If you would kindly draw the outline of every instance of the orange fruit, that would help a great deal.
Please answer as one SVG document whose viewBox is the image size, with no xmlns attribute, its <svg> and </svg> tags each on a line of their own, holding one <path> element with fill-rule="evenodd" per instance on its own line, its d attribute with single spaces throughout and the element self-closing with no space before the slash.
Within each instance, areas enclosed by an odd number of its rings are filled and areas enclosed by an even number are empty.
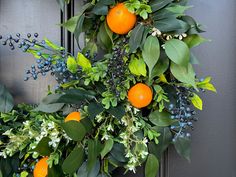
<svg viewBox="0 0 236 177">
<path fill-rule="evenodd" d="M 153 96 L 153 94 L 151 88 L 145 84 L 141 83 L 139 83 L 130 88 L 130 90 L 128 92 L 128 99 L 131 104 L 135 107 L 138 108 L 142 108 L 147 106 L 151 103 Z"/>
<path fill-rule="evenodd" d="M 136 15 L 130 12 L 129 12 L 124 3 L 118 3 L 117 5 L 110 9 L 106 18 L 107 23 L 111 31 L 118 34 L 126 34 L 133 28 L 135 24 L 137 19 Z"/>
<path fill-rule="evenodd" d="M 65 118 L 65 122 L 73 120 L 76 121 L 80 122 L 81 119 L 80 112 L 72 112 Z"/>
<path fill-rule="evenodd" d="M 48 157 L 45 157 L 41 159 L 36 163 L 33 173 L 34 177 L 46 177 L 48 173 L 48 165 L 46 161 L 48 160 Z"/>
</svg>

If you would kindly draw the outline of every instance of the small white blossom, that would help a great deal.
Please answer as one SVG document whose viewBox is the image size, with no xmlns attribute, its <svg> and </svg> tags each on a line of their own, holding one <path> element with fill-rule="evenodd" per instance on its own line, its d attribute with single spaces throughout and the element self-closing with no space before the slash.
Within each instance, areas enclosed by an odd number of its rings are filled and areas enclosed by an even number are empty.
<svg viewBox="0 0 236 177">
<path fill-rule="evenodd" d="M 7 158 L 7 156 L 5 152 L 0 152 L 0 157 Z"/>
<path fill-rule="evenodd" d="M 108 140 L 109 139 L 109 135 L 108 134 L 104 134 L 101 140 L 103 141 L 104 140 Z"/>
<path fill-rule="evenodd" d="M 109 131 L 112 131 L 113 133 L 114 130 L 111 124 L 110 123 L 107 127 L 108 132 Z"/>
<path fill-rule="evenodd" d="M 95 118 L 98 123 L 99 123 L 103 120 L 103 116 L 100 114 L 95 117 Z"/>
<path fill-rule="evenodd" d="M 136 173 L 136 169 L 134 164 L 128 164 L 127 166 L 130 171 L 133 171 L 133 173 Z"/>
<path fill-rule="evenodd" d="M 140 155 L 142 159 L 146 158 L 148 154 L 148 152 L 146 151 L 141 151 L 139 155 Z"/>
</svg>

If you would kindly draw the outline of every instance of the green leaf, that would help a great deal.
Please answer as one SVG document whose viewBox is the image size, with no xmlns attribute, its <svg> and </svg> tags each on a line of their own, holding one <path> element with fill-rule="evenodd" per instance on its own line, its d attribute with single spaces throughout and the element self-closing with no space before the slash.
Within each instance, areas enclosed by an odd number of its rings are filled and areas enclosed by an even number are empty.
<svg viewBox="0 0 236 177">
<path fill-rule="evenodd" d="M 79 169 L 77 173 L 77 176 L 82 177 L 88 177 L 87 165 L 87 161 L 84 161 L 80 168 Z"/>
<path fill-rule="evenodd" d="M 189 9 L 190 8 L 192 8 L 192 6 L 186 6 L 178 5 L 174 5 L 172 6 L 166 8 L 166 9 L 174 13 L 181 15 L 183 15 L 185 11 Z"/>
<path fill-rule="evenodd" d="M 110 152 L 113 146 L 113 143 L 114 145 L 113 139 L 108 139 L 105 143 L 105 145 L 102 151 L 101 152 L 101 158 L 103 159 L 104 158 L 106 154 Z"/>
<path fill-rule="evenodd" d="M 187 68 L 183 66 L 178 65 L 173 62 L 172 61 L 170 68 L 171 72 L 176 79 L 184 83 L 189 84 L 195 88 L 196 88 L 195 79 L 195 73 L 191 64 L 188 64 L 188 68 Z"/>
<path fill-rule="evenodd" d="M 129 41 L 130 51 L 128 52 L 132 53 L 141 46 L 143 34 L 145 30 L 145 28 L 142 24 L 138 24 L 130 33 L 130 39 Z"/>
<path fill-rule="evenodd" d="M 205 32 L 205 31 L 201 29 L 199 24 L 190 16 L 184 15 L 186 16 L 182 16 L 180 19 L 185 22 L 190 26 L 190 29 L 188 30 L 188 34 L 196 34 L 200 33 Z"/>
<path fill-rule="evenodd" d="M 146 162 L 145 169 L 145 177 L 156 177 L 158 173 L 159 169 L 159 162 L 155 155 L 151 154 L 149 154 Z"/>
<path fill-rule="evenodd" d="M 98 103 L 94 102 L 90 103 L 88 106 L 88 110 L 90 119 L 94 119 L 97 115 L 103 111 L 104 111 L 104 109 L 102 105 Z"/>
<path fill-rule="evenodd" d="M 150 2 L 150 5 L 152 9 L 152 12 L 154 12 L 164 7 L 172 2 L 174 0 L 154 0 Z"/>
<path fill-rule="evenodd" d="M 69 56 L 67 60 L 67 66 L 68 70 L 72 73 L 76 73 L 78 69 L 78 65 L 74 57 L 70 56 Z"/>
<path fill-rule="evenodd" d="M 198 82 L 197 85 L 198 88 L 200 88 L 208 90 L 215 92 L 217 92 L 216 89 L 213 84 L 210 83 L 211 79 L 211 77 L 206 77 L 202 82 Z"/>
<path fill-rule="evenodd" d="M 74 120 L 66 122 L 65 122 L 61 124 L 62 128 L 64 129 L 66 133 L 72 140 L 80 142 L 84 137 L 86 134 L 86 130 L 82 123 L 81 123 L 77 121 L 72 121 Z"/>
<path fill-rule="evenodd" d="M 107 29 L 109 28 L 106 27 L 106 22 L 105 22 L 101 24 L 99 30 L 98 35 L 97 33 L 97 38 L 98 42 L 101 46 L 103 49 L 110 50 L 112 47 L 113 41 L 111 39 L 111 31 Z"/>
<path fill-rule="evenodd" d="M 38 106 L 39 107 L 37 107 L 32 111 L 41 111 L 47 113 L 53 113 L 59 111 L 64 105 L 64 103 L 59 103 L 45 104 L 41 102 Z"/>
<path fill-rule="evenodd" d="M 102 149 L 102 146 L 100 141 L 96 139 L 94 140 L 90 139 L 88 142 L 88 158 L 87 171 L 90 173 L 92 169 L 93 169 L 95 164 L 96 164 L 96 160 L 100 153 Z"/>
<path fill-rule="evenodd" d="M 132 58 L 129 64 L 129 69 L 131 73 L 135 75 L 139 76 L 143 75 L 141 76 L 146 76 L 147 72 L 146 67 L 146 65 L 143 59 L 142 58 L 140 59 L 136 58 Z"/>
<path fill-rule="evenodd" d="M 158 38 L 153 36 L 149 36 L 144 44 L 144 47 L 142 51 L 142 55 L 144 59 L 144 60 L 147 65 L 149 69 L 149 78 L 151 78 L 151 76 L 153 68 L 158 61 L 158 60 L 160 56 L 160 46 Z"/>
<path fill-rule="evenodd" d="M 172 124 L 176 122 L 177 121 L 170 118 L 171 117 L 170 113 L 164 111 L 160 112 L 158 111 L 160 110 L 155 110 L 157 111 L 152 112 L 149 116 L 150 121 L 155 125 L 163 127 L 172 125 Z"/>
<path fill-rule="evenodd" d="M 83 30 L 83 26 L 85 18 L 85 14 L 84 14 L 80 16 L 77 23 L 76 27 L 74 31 L 74 36 L 78 45 L 79 48 L 80 46 L 79 42 L 80 38 L 80 34 L 81 34 Z"/>
<path fill-rule="evenodd" d="M 190 56 L 190 63 L 192 64 L 199 65 L 201 63 L 199 61 L 193 53 L 191 51 Z"/>
<path fill-rule="evenodd" d="M 26 177 L 30 174 L 26 171 L 22 171 L 20 175 L 20 177 Z"/>
<path fill-rule="evenodd" d="M 195 107 L 200 110 L 202 110 L 203 106 L 203 102 L 201 98 L 195 93 L 191 93 L 193 94 L 193 97 L 190 97 L 190 99 L 192 103 L 194 106 Z"/>
<path fill-rule="evenodd" d="M 182 41 L 176 39 L 172 39 L 168 41 L 167 41 L 164 46 L 165 47 L 165 51 L 170 60 L 171 60 L 175 63 L 182 66 L 188 66 L 189 61 L 190 57 L 190 52 L 188 46 Z"/>
<path fill-rule="evenodd" d="M 41 139 L 34 150 L 33 148 L 33 151 L 37 152 L 42 156 L 49 156 L 52 151 L 52 149 L 50 148 L 48 143 L 52 140 L 51 139 L 47 137 L 45 137 Z"/>
<path fill-rule="evenodd" d="M 57 2 L 60 6 L 61 9 L 64 13 L 65 1 L 65 0 L 57 0 Z"/>
<path fill-rule="evenodd" d="M 0 112 L 6 113 L 11 111 L 14 105 L 14 101 L 12 95 L 8 91 L 5 86 L 0 84 Z"/>
<path fill-rule="evenodd" d="M 184 137 L 178 136 L 174 142 L 174 145 L 176 150 L 178 154 L 186 159 L 190 162 L 190 158 L 191 150 L 190 148 L 191 142 L 189 137 Z"/>
<path fill-rule="evenodd" d="M 113 147 L 110 153 L 111 153 L 112 157 L 118 161 L 121 162 L 127 162 L 128 159 L 125 157 L 125 149 L 124 145 L 119 143 L 115 143 L 113 146 Z"/>
<path fill-rule="evenodd" d="M 58 46 L 46 38 L 44 38 L 44 40 L 46 44 L 46 45 L 55 50 L 62 50 L 65 48 Z"/>
<path fill-rule="evenodd" d="M 192 34 L 194 35 L 190 35 L 185 38 L 184 39 L 183 41 L 187 44 L 189 48 L 195 47 L 205 42 L 210 41 L 206 39 L 197 34 Z"/>
<path fill-rule="evenodd" d="M 182 25 L 180 20 L 179 20 L 174 17 L 168 17 L 170 18 L 166 18 L 158 20 L 154 22 L 154 27 L 155 27 L 161 31 L 162 32 L 170 32 L 182 29 Z"/>
<path fill-rule="evenodd" d="M 164 74 L 164 72 L 168 69 L 169 65 L 169 59 L 166 55 L 162 54 L 161 55 L 158 61 L 154 67 L 152 71 L 150 80 L 154 79 L 154 78 L 163 74 Z"/>
<path fill-rule="evenodd" d="M 84 156 L 84 151 L 82 147 L 77 145 L 64 161 L 62 165 L 62 168 L 64 172 L 68 174 L 72 174 L 77 171 L 83 162 Z"/>
<path fill-rule="evenodd" d="M 125 110 L 124 106 L 121 104 L 117 105 L 119 106 L 109 108 L 107 111 L 109 113 L 114 116 L 118 119 L 120 120 L 125 114 L 126 113 Z"/>
<path fill-rule="evenodd" d="M 69 20 L 62 24 L 60 25 L 62 26 L 72 33 L 74 33 L 75 30 L 77 26 L 78 22 L 78 21 L 83 13 L 89 8 L 93 5 L 90 3 L 88 3 L 84 5 L 81 9 L 78 14 L 70 18 Z"/>
<path fill-rule="evenodd" d="M 60 165 L 53 165 L 52 168 L 48 168 L 48 176 L 46 177 L 64 177 L 64 175 Z"/>
<path fill-rule="evenodd" d="M 82 67 L 84 71 L 85 70 L 88 69 L 92 67 L 91 63 L 82 53 L 78 52 L 77 57 L 77 61 L 78 65 Z"/>
<path fill-rule="evenodd" d="M 108 11 L 108 7 L 109 6 L 105 5 L 99 1 L 98 4 L 97 2 L 91 12 L 97 15 L 107 15 Z"/>
</svg>

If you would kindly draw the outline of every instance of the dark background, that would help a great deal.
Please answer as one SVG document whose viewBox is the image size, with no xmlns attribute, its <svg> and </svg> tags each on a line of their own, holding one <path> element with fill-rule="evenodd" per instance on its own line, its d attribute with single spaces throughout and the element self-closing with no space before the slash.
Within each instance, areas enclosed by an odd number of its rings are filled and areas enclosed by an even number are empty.
<svg viewBox="0 0 236 177">
<path fill-rule="evenodd" d="M 169 160 L 163 166 L 161 177 L 236 177 L 236 113 L 236 103 L 235 99 L 236 83 L 236 24 L 236 0 L 230 0 L 224 1 L 216 0 L 193 0 L 189 3 L 195 7 L 188 11 L 190 15 L 194 16 L 201 24 L 206 24 L 205 29 L 208 31 L 203 35 L 213 41 L 204 44 L 193 51 L 199 59 L 202 65 L 197 66 L 198 77 L 204 77 L 209 75 L 213 77 L 213 82 L 217 88 L 218 94 L 209 93 L 201 95 L 204 101 L 204 110 L 198 114 L 199 120 L 195 125 L 195 130 L 192 134 L 192 161 L 190 164 L 177 155 L 171 147 L 165 157 Z M 60 10 L 55 0 L 0 0 L 0 34 L 14 34 L 18 32 L 24 34 L 38 32 L 42 38 L 46 36 L 53 41 L 60 44 L 61 36 L 60 29 L 56 24 L 60 24 Z M 35 81 L 23 82 L 24 71 L 34 63 L 34 59 L 30 55 L 24 54 L 18 50 L 12 52 L 6 47 L 0 46 L 0 82 L 6 85 L 14 95 L 18 102 L 23 102 L 32 103 L 37 102 L 45 95 L 48 83 L 53 87 L 54 83 L 53 78 L 49 77 Z M 135 175 L 129 174 L 125 176 L 143 177 L 142 168 Z M 76 12 L 80 1 L 76 0 L 71 10 Z M 73 49 L 73 41 L 67 40 L 66 46 Z M 64 39 L 70 39 L 69 35 L 64 33 Z M 123 176 L 121 173 L 117 172 L 115 176 Z"/>
</svg>

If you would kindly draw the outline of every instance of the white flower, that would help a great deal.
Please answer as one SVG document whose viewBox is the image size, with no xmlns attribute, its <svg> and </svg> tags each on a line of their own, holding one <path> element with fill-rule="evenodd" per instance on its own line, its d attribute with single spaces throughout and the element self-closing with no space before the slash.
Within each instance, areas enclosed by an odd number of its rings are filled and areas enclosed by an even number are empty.
<svg viewBox="0 0 236 177">
<path fill-rule="evenodd" d="M 48 125 L 48 129 L 50 130 L 55 128 L 55 126 L 54 122 L 49 122 Z"/>
<path fill-rule="evenodd" d="M 104 140 L 108 140 L 109 139 L 109 135 L 108 134 L 104 134 L 101 140 L 103 141 Z"/>
<path fill-rule="evenodd" d="M 112 131 L 113 133 L 114 130 L 111 124 L 110 123 L 107 127 L 108 132 L 109 131 Z"/>
<path fill-rule="evenodd" d="M 0 157 L 7 158 L 7 156 L 5 152 L 0 152 Z"/>
<path fill-rule="evenodd" d="M 134 164 L 128 164 L 127 166 L 130 171 L 133 171 L 133 173 L 136 173 L 136 169 Z"/>
<path fill-rule="evenodd" d="M 147 147 L 148 139 L 145 137 L 142 141 L 145 146 Z"/>
<path fill-rule="evenodd" d="M 141 151 L 139 155 L 140 155 L 142 159 L 146 158 L 148 154 L 148 152 L 146 151 Z"/>
<path fill-rule="evenodd" d="M 99 123 L 103 120 L 103 116 L 100 114 L 95 117 L 95 118 L 98 123 Z"/>
<path fill-rule="evenodd" d="M 124 156 L 127 158 L 129 158 L 133 156 L 131 152 L 130 151 Z"/>
</svg>

